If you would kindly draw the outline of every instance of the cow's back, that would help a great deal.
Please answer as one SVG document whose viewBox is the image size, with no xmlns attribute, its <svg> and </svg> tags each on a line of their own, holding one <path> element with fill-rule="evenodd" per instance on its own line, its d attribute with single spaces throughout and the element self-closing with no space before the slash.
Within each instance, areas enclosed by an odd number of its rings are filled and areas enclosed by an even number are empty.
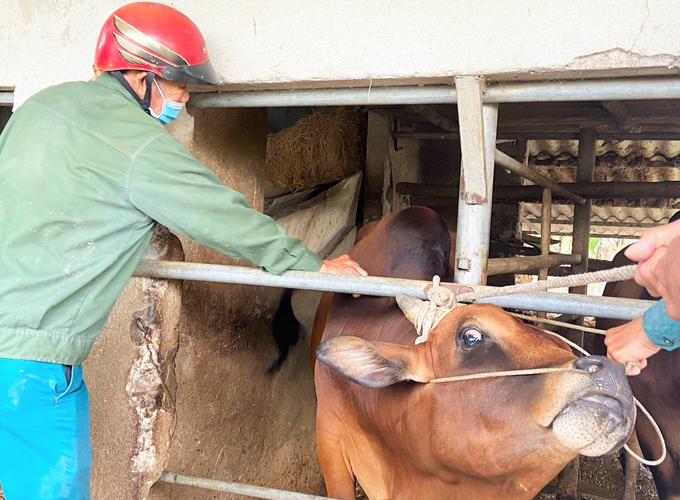
<svg viewBox="0 0 680 500">
<path fill-rule="evenodd" d="M 349 254 L 356 261 L 372 276 L 426 280 L 431 280 L 434 275 L 446 276 L 451 252 L 451 236 L 441 218 L 433 211 L 424 207 L 413 207 L 397 213 L 390 214 L 364 232 L 360 232 L 357 243 Z M 314 329 L 323 328 L 323 340 L 339 335 L 350 335 L 371 340 L 387 341 L 399 344 L 414 343 L 416 330 L 400 311 L 394 298 L 364 296 L 356 299 L 348 295 L 333 294 L 323 299 Z"/>
</svg>

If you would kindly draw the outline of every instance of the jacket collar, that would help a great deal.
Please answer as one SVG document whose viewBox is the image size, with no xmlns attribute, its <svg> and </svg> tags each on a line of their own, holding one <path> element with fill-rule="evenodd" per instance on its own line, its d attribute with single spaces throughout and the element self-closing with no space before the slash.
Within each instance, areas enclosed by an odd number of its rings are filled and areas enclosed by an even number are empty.
<svg viewBox="0 0 680 500">
<path fill-rule="evenodd" d="M 94 80 L 98 83 L 106 87 L 116 91 L 123 95 L 127 100 L 136 105 L 139 106 L 135 99 L 125 87 L 113 76 L 108 72 L 103 72 Z"/>
</svg>

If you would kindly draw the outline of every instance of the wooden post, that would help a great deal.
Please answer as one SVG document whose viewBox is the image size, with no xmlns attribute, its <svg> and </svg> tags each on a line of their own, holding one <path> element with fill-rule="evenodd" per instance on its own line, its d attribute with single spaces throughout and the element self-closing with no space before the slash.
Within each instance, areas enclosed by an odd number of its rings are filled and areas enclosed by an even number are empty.
<svg viewBox="0 0 680 500">
<path fill-rule="evenodd" d="M 569 463 L 558 475 L 558 482 L 556 494 L 556 500 L 578 500 L 578 491 L 579 456 L 577 457 Z"/>
<path fill-rule="evenodd" d="M 552 192 L 548 189 L 543 189 L 541 212 L 541 256 L 546 257 L 548 256 L 550 251 L 551 227 Z M 538 270 L 538 280 L 547 280 L 548 278 L 549 267 L 547 266 Z M 546 312 L 540 312 L 536 315 L 541 318 L 546 318 Z M 539 328 L 543 328 L 542 324 L 538 324 Z"/>
<path fill-rule="evenodd" d="M 624 461 L 624 489 L 622 497 L 622 500 L 636 500 L 636 486 L 638 473 L 640 462 L 624 451 L 625 456 Z M 627 443 L 631 450 L 639 456 L 643 456 L 639 443 L 636 430 L 634 431 L 629 439 Z"/>
<path fill-rule="evenodd" d="M 488 254 L 490 241 L 491 207 L 494 172 L 494 158 L 498 111 L 498 105 L 482 105 L 482 79 L 471 77 L 459 77 L 455 80 L 458 99 L 459 122 L 462 158 L 460 180 L 460 195 L 458 205 L 458 215 L 454 279 L 458 283 L 482 285 L 486 283 Z"/>
<path fill-rule="evenodd" d="M 380 219 L 383 215 L 382 201 L 384 177 L 384 163 L 388 154 L 390 127 L 389 119 L 374 112 L 369 112 L 368 117 L 366 147 L 366 161 L 365 174 L 363 182 L 364 191 L 363 222 L 366 223 Z"/>
<path fill-rule="evenodd" d="M 573 274 L 588 272 L 588 257 L 590 230 L 590 222 L 592 201 L 588 199 L 584 205 L 575 205 L 574 212 L 574 232 L 572 248 L 572 254 L 581 254 L 581 263 L 572 266 Z M 579 144 L 576 182 L 592 182 L 594 178 L 595 150 L 597 135 L 596 129 L 581 129 L 579 136 Z M 555 500 L 578 500 L 577 488 L 578 484 L 579 458 L 577 457 L 558 475 L 558 488 Z M 587 286 L 570 288 L 570 293 L 587 294 Z M 579 345 L 583 346 L 583 333 L 581 333 Z M 582 325 L 584 317 L 580 317 L 578 323 Z"/>
<path fill-rule="evenodd" d="M 590 222 L 592 201 L 588 200 L 585 205 L 576 205 L 574 209 L 574 233 L 572 249 L 572 253 L 581 255 L 581 263 L 572 267 L 574 274 L 583 273 L 588 271 L 588 254 L 590 230 Z M 595 129 L 581 129 L 579 136 L 579 144 L 576 182 L 592 182 L 594 178 L 595 150 L 597 133 Z M 570 289 L 571 293 L 587 294 L 587 285 Z"/>
</svg>

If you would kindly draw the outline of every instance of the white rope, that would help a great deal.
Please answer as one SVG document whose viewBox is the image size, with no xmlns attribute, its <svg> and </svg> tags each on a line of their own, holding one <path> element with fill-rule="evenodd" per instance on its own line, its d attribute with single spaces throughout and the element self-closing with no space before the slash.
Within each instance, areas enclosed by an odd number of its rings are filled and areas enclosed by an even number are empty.
<svg viewBox="0 0 680 500">
<path fill-rule="evenodd" d="M 457 295 L 456 302 L 472 302 L 477 299 L 500 296 L 523 293 L 539 292 L 554 288 L 572 287 L 604 282 L 612 282 L 629 280 L 634 278 L 637 267 L 637 265 L 631 265 L 611 269 L 556 278 L 552 279 L 503 287 L 486 289 Z"/>
<path fill-rule="evenodd" d="M 662 448 L 662 452 L 660 458 L 653 460 L 648 460 L 632 451 L 628 444 L 624 444 L 624 449 L 635 459 L 641 463 L 648 466 L 657 466 L 665 460 L 667 453 L 666 443 L 662 433 L 655 420 L 638 399 L 634 397 L 634 401 L 637 406 L 647 418 L 652 425 L 660 441 Z M 547 330 L 543 330 L 544 332 L 557 337 L 564 341 L 569 345 L 587 356 L 591 355 L 590 353 L 576 344 L 556 333 Z M 633 366 L 637 365 L 637 362 L 632 363 L 628 362 L 626 364 L 626 372 Z"/>
<path fill-rule="evenodd" d="M 572 368 L 539 368 L 533 369 L 491 372 L 473 374 L 440 378 L 430 380 L 429 383 L 443 383 L 501 377 L 543 374 L 548 373 L 571 371 L 579 371 Z M 647 418 L 652 425 L 660 441 L 662 448 L 662 452 L 660 458 L 653 460 L 648 460 L 632 451 L 628 444 L 624 444 L 624 449 L 635 459 L 648 466 L 657 466 L 665 460 L 667 453 L 667 449 L 664 437 L 658 425 L 654 419 L 638 399 L 633 397 L 635 404 Z M 559 338 L 573 348 L 587 356 L 591 355 L 586 350 L 574 343 L 556 333 L 546 330 L 542 331 Z"/>
<path fill-rule="evenodd" d="M 428 298 L 417 311 L 415 318 L 414 323 L 418 336 L 415 342 L 416 345 L 424 342 L 428 340 L 430 332 L 445 313 L 445 311 L 451 310 L 455 306 L 456 298 L 452 291 L 440 286 L 440 277 L 435 275 L 433 278 L 433 286 L 428 290 L 427 295 Z"/>
<path fill-rule="evenodd" d="M 458 305 L 457 302 L 470 302 L 480 298 L 520 293 L 527 293 L 570 286 L 579 286 L 606 281 L 624 281 L 634 277 L 637 266 L 633 265 L 608 270 L 565 277 L 477 292 L 462 294 L 455 296 L 453 292 L 441 286 L 439 276 L 433 277 L 433 285 L 427 293 L 429 301 L 424 301 L 417 311 L 414 323 L 418 334 L 416 344 L 424 342 L 428 339 L 430 331 L 445 314 Z M 574 368 L 538 368 L 534 369 L 489 372 L 431 379 L 429 383 L 443 383 L 501 377 L 532 375 L 567 371 L 574 371 Z M 661 457 L 655 460 L 648 460 L 634 453 L 626 443 L 624 448 L 630 455 L 641 463 L 650 466 L 657 466 L 665 460 L 667 453 L 665 440 L 657 423 L 638 399 L 634 398 L 635 404 L 649 420 L 658 436 L 662 446 Z M 606 331 L 598 329 L 514 313 L 509 314 L 520 318 L 604 335 Z M 590 353 L 575 343 L 554 332 L 543 330 L 544 332 L 559 338 L 571 347 L 589 357 Z M 630 362 L 626 365 L 626 372 L 638 362 Z"/>
<path fill-rule="evenodd" d="M 441 383 L 463 381 L 478 379 L 527 375 L 531 375 L 549 373 L 569 371 L 579 371 L 572 368 L 539 368 L 535 369 L 531 369 L 491 372 L 480 373 L 456 376 L 432 379 L 427 383 Z"/>
</svg>

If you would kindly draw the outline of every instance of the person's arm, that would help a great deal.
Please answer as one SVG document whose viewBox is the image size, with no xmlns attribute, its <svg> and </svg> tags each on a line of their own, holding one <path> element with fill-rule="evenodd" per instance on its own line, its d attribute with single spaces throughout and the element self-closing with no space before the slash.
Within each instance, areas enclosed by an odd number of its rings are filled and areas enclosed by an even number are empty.
<svg viewBox="0 0 680 500">
<path fill-rule="evenodd" d="M 608 330 L 605 341 L 609 357 L 623 363 L 630 361 L 640 361 L 639 366 L 629 370 L 628 375 L 637 375 L 646 365 L 646 359 L 662 349 L 671 350 L 680 347 L 680 271 L 680 220 L 670 224 L 653 228 L 646 231 L 639 241 L 626 250 L 626 256 L 635 261 L 640 262 L 635 278 L 636 283 L 647 288 L 652 295 L 662 296 L 663 300 L 649 308 L 643 316 L 621 326 Z"/>
<path fill-rule="evenodd" d="M 665 305 L 665 300 L 661 300 L 646 311 L 643 316 L 642 323 L 643 328 L 647 336 L 651 342 L 660 348 L 666 350 L 673 350 L 680 347 L 680 322 L 671 319 L 667 313 Z"/>
<path fill-rule="evenodd" d="M 651 295 L 664 298 L 666 312 L 674 321 L 680 321 L 680 220 L 669 224 L 649 229 L 645 232 L 639 241 L 629 247 L 625 253 L 628 258 L 640 263 L 635 277 L 635 281 L 646 288 Z"/>
<path fill-rule="evenodd" d="M 347 258 L 323 262 L 298 239 L 290 237 L 273 219 L 249 207 L 246 199 L 242 194 L 223 185 L 216 176 L 170 136 L 162 136 L 154 140 L 135 158 L 130 167 L 127 190 L 130 201 L 135 207 L 163 225 L 204 245 L 235 258 L 247 260 L 270 272 L 278 274 L 289 269 L 354 274 L 366 274 L 357 264 Z"/>
</svg>

